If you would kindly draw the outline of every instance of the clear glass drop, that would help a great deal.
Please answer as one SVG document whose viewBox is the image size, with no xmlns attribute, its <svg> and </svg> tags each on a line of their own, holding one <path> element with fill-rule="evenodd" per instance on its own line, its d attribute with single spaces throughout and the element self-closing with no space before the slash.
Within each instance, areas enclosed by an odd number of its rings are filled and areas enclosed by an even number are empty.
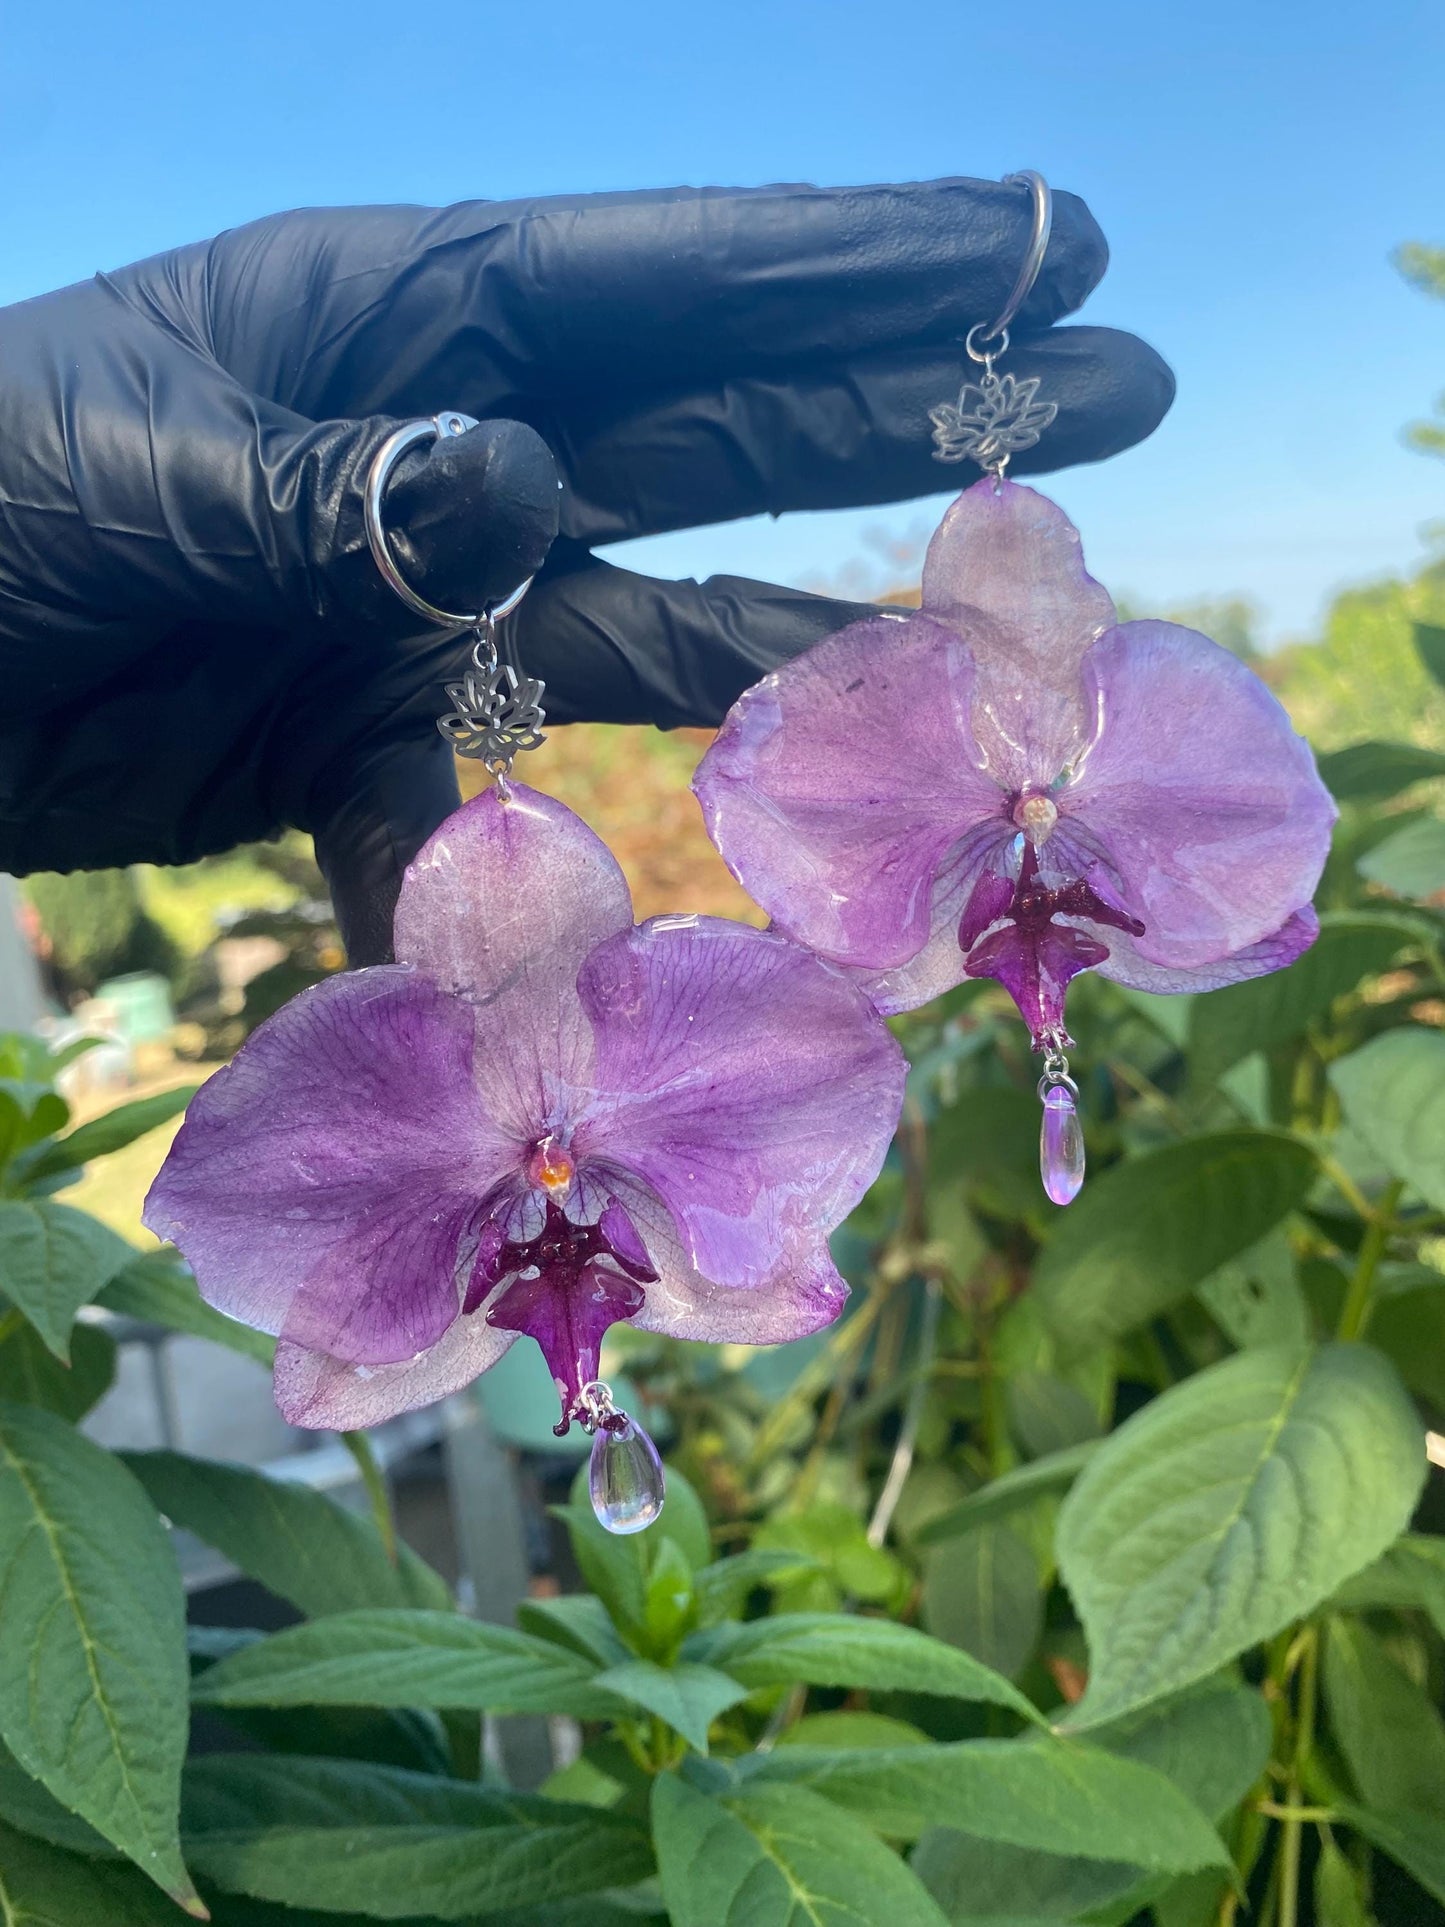
<svg viewBox="0 0 1445 1927">
<path fill-rule="evenodd" d="M 1066 1085 L 1054 1084 L 1044 1091 L 1040 1146 L 1040 1166 L 1044 1189 L 1051 1201 L 1060 1206 L 1068 1205 L 1079 1193 L 1085 1176 L 1085 1149 L 1082 1129 L 1077 1113 L 1074 1096 Z"/>
<path fill-rule="evenodd" d="M 589 1493 L 595 1515 L 604 1528 L 615 1534 L 624 1535 L 640 1532 L 654 1522 L 662 1510 L 665 1489 L 664 1470 L 654 1443 L 643 1428 L 620 1413 L 621 1423 L 612 1430 L 600 1424 L 593 1437 L 589 1469 Z"/>
</svg>

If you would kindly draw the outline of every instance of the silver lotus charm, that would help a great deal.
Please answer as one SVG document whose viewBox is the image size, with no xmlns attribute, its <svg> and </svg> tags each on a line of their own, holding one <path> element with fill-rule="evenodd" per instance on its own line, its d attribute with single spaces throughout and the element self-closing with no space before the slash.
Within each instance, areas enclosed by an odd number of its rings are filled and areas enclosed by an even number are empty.
<svg viewBox="0 0 1445 1927">
<path fill-rule="evenodd" d="M 542 727 L 546 715 L 540 703 L 546 686 L 541 680 L 519 675 L 510 663 L 500 663 L 494 639 L 484 633 L 473 650 L 473 664 L 460 682 L 446 684 L 446 693 L 455 709 L 438 719 L 437 727 L 459 755 L 480 760 L 489 768 L 507 769 L 518 752 L 537 747 L 545 740 Z"/>
<path fill-rule="evenodd" d="M 1058 413 L 1058 403 L 1036 401 L 1041 377 L 1019 380 L 1010 374 L 998 376 L 988 367 L 978 384 L 964 384 L 956 404 L 945 403 L 931 409 L 935 459 L 952 464 L 969 458 L 984 469 L 999 472 L 1014 453 L 1034 446 Z"/>
</svg>

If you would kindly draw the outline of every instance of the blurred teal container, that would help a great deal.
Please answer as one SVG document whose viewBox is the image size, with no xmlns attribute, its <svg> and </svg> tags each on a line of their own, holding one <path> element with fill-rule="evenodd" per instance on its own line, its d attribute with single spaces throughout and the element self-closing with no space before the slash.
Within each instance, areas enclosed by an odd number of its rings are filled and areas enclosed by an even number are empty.
<svg viewBox="0 0 1445 1927">
<path fill-rule="evenodd" d="M 114 1009 L 117 1031 L 126 1042 L 133 1045 L 154 1041 L 166 1037 L 175 1024 L 175 1018 L 167 979 L 153 972 L 133 972 L 108 980 L 99 985 L 95 995 Z"/>
</svg>

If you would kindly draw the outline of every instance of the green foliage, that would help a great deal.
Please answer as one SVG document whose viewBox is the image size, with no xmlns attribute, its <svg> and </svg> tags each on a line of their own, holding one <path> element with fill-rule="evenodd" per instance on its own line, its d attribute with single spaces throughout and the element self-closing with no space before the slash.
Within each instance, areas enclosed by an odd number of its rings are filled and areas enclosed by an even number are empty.
<svg viewBox="0 0 1445 1927">
<path fill-rule="evenodd" d="M 1445 716 L 1445 568 L 1340 600 L 1323 644 L 1265 667 L 1320 742 L 1344 812 L 1321 895 L 1322 937 L 1289 971 L 1190 999 L 1150 998 L 1083 976 L 1071 1004 L 1091 1171 L 1081 1198 L 1061 1213 L 1038 1188 L 1036 1069 L 999 988 L 974 982 L 895 1025 L 912 1063 L 908 1127 L 835 1249 L 855 1292 L 845 1319 L 796 1347 L 755 1353 L 628 1335 L 626 1374 L 668 1422 L 668 1499 L 659 1527 L 618 1539 L 597 1526 L 580 1473 L 562 1517 L 581 1590 L 527 1601 L 515 1629 L 464 1618 L 438 1575 L 364 1517 L 305 1487 L 167 1452 L 110 1455 L 74 1430 L 111 1381 L 110 1313 L 215 1341 L 266 1366 L 274 1343 L 211 1310 L 174 1253 L 137 1253 L 53 1193 L 172 1111 L 179 1095 L 126 1107 L 71 1131 L 52 1056 L 31 1039 L 0 1041 L 0 1739 L 0 1915 L 46 1927 L 154 1927 L 195 1872 L 219 1927 L 317 1927 L 329 1918 L 528 1927 L 990 1927 L 1206 1927 L 1256 1917 L 1274 1927 L 1368 1927 L 1401 1881 L 1423 1910 L 1445 1899 L 1445 1539 L 1422 1488 L 1424 1421 L 1445 1430 L 1445 916 L 1437 897 Z M 167 1524 L 196 1534 L 304 1617 L 270 1637 L 197 1633 L 188 1670 Z M 475 1774 L 478 1715 L 575 1721 L 582 1753 L 535 1793 Z M 187 1670 L 193 1703 L 252 1749 L 192 1759 L 178 1796 Z"/>
<path fill-rule="evenodd" d="M 1424 1457 L 1418 1420 L 1389 1362 L 1365 1346 L 1249 1350 L 1176 1386 L 1123 1425 L 1091 1461 L 1061 1510 L 1058 1533 L 1060 1567 L 1088 1636 L 1092 1663 L 1088 1691 L 1069 1719 L 1074 1727 L 1108 1721 L 1200 1678 L 1309 1613 L 1404 1531 L 1424 1479 Z"/>
<path fill-rule="evenodd" d="M 224 1890 L 285 1904 L 384 1919 L 406 1919 L 420 1912 L 448 1921 L 524 1905 L 538 1905 L 633 1882 L 650 1871 L 651 1855 L 638 1825 L 592 1809 L 396 1769 L 319 1759 L 238 1756 L 197 1760 L 186 1777 L 185 1833 L 188 1856 L 201 1874 Z"/>
<path fill-rule="evenodd" d="M 674 1927 L 734 1927 L 744 1919 L 753 1927 L 854 1927 L 861 1921 L 887 1921 L 891 1927 L 944 1927 L 945 1919 L 914 1874 L 878 1841 L 821 1797 L 793 1785 L 753 1785 L 713 1798 L 671 1774 L 658 1778 L 652 1796 L 652 1823 L 662 1890 Z"/>
<path fill-rule="evenodd" d="M 0 1596 L 5 1600 L 8 1664 L 0 1670 L 0 1736 L 22 1767 L 183 1903 L 194 1897 L 179 1848 L 176 1813 L 186 1729 L 187 1686 L 180 1579 L 173 1552 L 144 1494 L 117 1461 L 52 1414 L 20 1404 L 0 1404 Z"/>
<path fill-rule="evenodd" d="M 309 1617 L 347 1612 L 366 1603 L 446 1609 L 452 1603 L 445 1582 L 412 1551 L 402 1547 L 393 1561 L 372 1522 L 306 1486 L 280 1482 L 243 1467 L 198 1460 L 164 1450 L 122 1455 L 160 1513 L 218 1550 L 243 1571 Z"/>
</svg>

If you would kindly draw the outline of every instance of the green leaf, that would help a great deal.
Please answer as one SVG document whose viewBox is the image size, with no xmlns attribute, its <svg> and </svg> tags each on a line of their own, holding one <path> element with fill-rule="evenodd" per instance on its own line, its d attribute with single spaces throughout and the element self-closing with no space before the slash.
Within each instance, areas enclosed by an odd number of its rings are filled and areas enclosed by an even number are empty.
<svg viewBox="0 0 1445 1927">
<path fill-rule="evenodd" d="M 1424 1476 L 1423 1436 L 1413 1408 L 1389 1362 L 1367 1346 L 1332 1344 L 1319 1349 L 1269 1348 L 1242 1353 L 1175 1386 L 1127 1421 L 1106 1441 L 1063 1504 L 1056 1541 L 1060 1567 L 1088 1637 L 1091 1663 L 1088 1691 L 1065 1723 L 1074 1727 L 1101 1723 L 1184 1687 L 1311 1610 L 1394 1540 L 1410 1516 Z"/>
<path fill-rule="evenodd" d="M 1026 1540 L 1003 1524 L 987 1524 L 931 1549 L 924 1560 L 922 1614 L 929 1631 L 1006 1677 L 1016 1677 L 1032 1654 L 1042 1629 L 1044 1601 L 1035 1554 Z"/>
<path fill-rule="evenodd" d="M 1211 1820 L 1219 1821 L 1236 1806 L 1262 1776 L 1270 1756 L 1273 1728 L 1269 1708 L 1259 1693 L 1215 1678 L 1169 1700 L 1137 1711 L 1092 1735 L 1095 1742 L 1162 1773 L 1185 1791 Z"/>
<path fill-rule="evenodd" d="M 951 1918 L 973 1921 L 980 1915 L 1058 1916 L 1070 1918 L 1132 1894 L 1142 1878 L 1136 1866 L 1042 1852 L 939 1827 L 922 1836 L 911 1863 Z M 1209 1818 L 1218 1820 L 1237 1803 L 1259 1777 L 1269 1756 L 1272 1728 L 1268 1711 L 1259 1695 L 1233 1687 L 1212 1684 L 1100 1733 L 1097 1737 L 1117 1753 L 1165 1773 Z"/>
<path fill-rule="evenodd" d="M 108 1281 L 137 1254 L 103 1223 L 80 1211 L 45 1199 L 0 1200 L 0 1291 L 32 1323 L 56 1357 L 67 1360 L 69 1336 L 78 1308 L 94 1299 Z"/>
<path fill-rule="evenodd" d="M 108 1392 L 115 1374 L 116 1346 L 109 1334 L 97 1326 L 81 1323 L 73 1331 L 69 1367 L 51 1353 L 33 1327 L 25 1326 L 0 1345 L 0 1399 L 44 1408 L 75 1424 Z"/>
<path fill-rule="evenodd" d="M 611 1668 L 596 1676 L 595 1685 L 657 1716 L 685 1738 L 697 1752 L 707 1753 L 709 1729 L 714 1718 L 747 1697 L 748 1688 L 714 1667 L 689 1661 L 665 1668 L 648 1660 L 633 1660 Z"/>
<path fill-rule="evenodd" d="M 1338 1811 L 1345 1822 L 1404 1869 L 1436 1899 L 1445 1904 L 1445 1818 L 1413 1812 L 1383 1813 L 1339 1802 Z"/>
<path fill-rule="evenodd" d="M 1309 1308 L 1297 1276 L 1295 1260 L 1287 1233 L 1279 1227 L 1251 1251 L 1225 1265 L 1197 1288 L 1197 1297 L 1234 1346 L 1241 1349 L 1306 1342 L 1312 1334 Z"/>
<path fill-rule="evenodd" d="M 1445 1033 L 1416 1025 L 1390 1030 L 1330 1066 L 1328 1075 L 1339 1097 L 1347 1122 L 1394 1173 L 1408 1181 L 1432 1205 L 1445 1211 Z"/>
<path fill-rule="evenodd" d="M 929 1736 L 908 1723 L 893 1717 L 871 1712 L 845 1709 L 805 1715 L 779 1733 L 777 1746 L 806 1746 L 831 1750 L 885 1748 L 931 1744 Z"/>
<path fill-rule="evenodd" d="M 241 1649 L 206 1671 L 193 1687 L 197 1703 L 222 1706 L 348 1706 L 462 1708 L 507 1713 L 568 1713 L 580 1718 L 609 1717 L 618 1711 L 616 1700 L 595 1685 L 596 1664 L 551 1642 L 507 1627 L 488 1625 L 446 1612 L 385 1608 L 333 1613 Z"/>
<path fill-rule="evenodd" d="M 589 1589 L 602 1599 L 620 1630 L 634 1643 L 648 1651 L 648 1585 L 662 1539 L 670 1537 L 691 1571 L 697 1571 L 713 1560 L 706 1515 L 690 1485 L 673 1467 L 666 1467 L 666 1509 L 664 1531 L 617 1536 L 603 1528 L 593 1512 L 587 1492 L 587 1466 L 585 1462 L 577 1468 L 568 1505 L 555 1511 L 567 1526 L 574 1557 Z"/>
<path fill-rule="evenodd" d="M 1445 1638 L 1445 1539 L 1409 1533 L 1395 1542 L 1377 1561 L 1343 1584 L 1330 1603 L 1345 1610 L 1368 1610 L 1381 1607 L 1425 1610 L 1440 1635 Z"/>
<path fill-rule="evenodd" d="M 1316 1927 L 1376 1927 L 1363 1895 L 1359 1876 L 1347 1857 L 1330 1836 L 1321 1838 L 1313 1885 Z"/>
<path fill-rule="evenodd" d="M 8 1749 L 0 1744 L 0 1823 L 70 1852 L 89 1857 L 119 1859 L 119 1851 L 90 1825 L 66 1808 L 20 1766 Z"/>
<path fill-rule="evenodd" d="M 605 1666 L 625 1661 L 631 1653 L 618 1634 L 602 1602 L 592 1594 L 574 1594 L 551 1598 L 541 1597 L 522 1601 L 517 1612 L 518 1625 L 524 1630 Z"/>
<path fill-rule="evenodd" d="M 27 1182 L 48 1177 L 60 1172 L 77 1170 L 91 1160 L 123 1148 L 183 1111 L 200 1086 L 191 1085 L 149 1095 L 123 1104 L 48 1145 L 26 1172 Z"/>
<path fill-rule="evenodd" d="M 1305 1143 L 1278 1131 L 1242 1129 L 1192 1138 L 1116 1165 L 1090 1184 L 1064 1215 L 1038 1262 L 1032 1288 L 1050 1326 L 1062 1342 L 1081 1351 L 1092 1349 L 1168 1309 L 1227 1261 L 1249 1248 L 1304 1201 L 1318 1171 L 1314 1153 Z"/>
<path fill-rule="evenodd" d="M 807 1556 L 778 1548 L 754 1547 L 704 1566 L 693 1575 L 698 1622 L 704 1628 L 741 1614 L 751 1593 L 758 1588 L 781 1582 L 785 1578 L 800 1577 L 817 1568 L 817 1563 Z"/>
<path fill-rule="evenodd" d="M 1445 629 L 1422 623 L 1414 623 L 1413 630 L 1415 648 L 1424 666 L 1437 683 L 1445 685 Z"/>
<path fill-rule="evenodd" d="M 269 1368 L 274 1358 L 275 1339 L 217 1312 L 202 1300 L 192 1274 L 175 1252 L 158 1250 L 137 1256 L 118 1273 L 97 1296 L 96 1302 L 106 1310 L 179 1333 L 210 1339 Z"/>
<path fill-rule="evenodd" d="M 1356 866 L 1361 876 L 1401 897 L 1424 902 L 1445 889 L 1445 821 L 1427 816 L 1404 826 L 1361 856 Z"/>
<path fill-rule="evenodd" d="M 1339 998 L 1355 990 L 1363 980 L 1384 970 L 1406 944 L 1420 942 L 1423 928 L 1419 920 L 1386 912 L 1352 911 L 1324 915 L 1318 940 L 1287 968 L 1196 996 L 1192 1002 L 1189 1048 L 1191 1076 L 1200 1087 L 1210 1084 L 1255 1050 L 1267 1050 L 1297 1038 Z"/>
<path fill-rule="evenodd" d="M 1101 1441 L 1089 1440 L 1010 1470 L 921 1527 L 914 1536 L 914 1543 L 921 1548 L 936 1544 L 1032 1505 L 1040 1497 L 1067 1490 L 1097 1450 Z"/>
<path fill-rule="evenodd" d="M 785 1614 L 750 1622 L 723 1626 L 690 1642 L 688 1652 L 724 1670 L 750 1689 L 768 1685 L 800 1683 L 853 1690 L 910 1691 L 966 1701 L 999 1704 L 1041 1724 L 1041 1714 L 1012 1683 L 967 1654 L 895 1621 L 844 1614 Z"/>
<path fill-rule="evenodd" d="M 192 1763 L 186 1778 L 185 1833 L 188 1854 L 202 1875 L 223 1889 L 289 1905 L 394 1920 L 425 1914 L 452 1921 L 633 1883 L 651 1872 L 651 1856 L 641 1827 L 608 1813 L 398 1769 L 314 1759 L 213 1755 Z"/>
<path fill-rule="evenodd" d="M 13 1403 L 0 1405 L 0 1598 L 4 1599 L 6 1651 L 27 1656 L 25 1665 L 0 1668 L 0 1734 L 22 1768 L 131 1858 L 183 1905 L 195 1900 L 180 1854 L 176 1826 L 178 1787 L 187 1734 L 183 1596 L 174 1553 L 144 1494 L 116 1459 L 50 1413 Z"/>
<path fill-rule="evenodd" d="M 1024 1370 L 1011 1375 L 1003 1387 L 1009 1430 L 1024 1458 L 1033 1461 L 1099 1437 L 1102 1429 L 1095 1405 L 1079 1386 L 1045 1372 Z"/>
<path fill-rule="evenodd" d="M 861 1923 L 886 1921 L 889 1927 L 946 1927 L 946 1921 L 915 1876 L 894 1853 L 819 1797 L 793 1785 L 754 1785 L 718 1799 L 704 1794 L 670 1773 L 655 1782 L 652 1800 L 653 1830 L 662 1889 L 672 1927 L 861 1927 Z"/>
<path fill-rule="evenodd" d="M 174 1927 L 178 1918 L 174 1906 L 143 1876 L 123 1866 L 86 1861 L 0 1825 L 0 1920 L 8 1927 Z"/>
<path fill-rule="evenodd" d="M 243 1572 L 311 1618 L 367 1606 L 411 1606 L 444 1610 L 452 1603 L 446 1582 L 403 1544 L 393 1564 L 370 1518 L 353 1512 L 323 1494 L 299 1484 L 276 1480 L 241 1466 L 204 1461 L 164 1450 L 121 1455 L 164 1515 L 222 1553 Z"/>
<path fill-rule="evenodd" d="M 1363 1805 L 1386 1813 L 1409 1809 L 1445 1815 L 1445 1721 L 1418 1686 L 1392 1661 L 1371 1633 L 1357 1622 L 1336 1618 L 1330 1622 L 1325 1647 L 1323 1679 L 1332 1730 Z"/>
<path fill-rule="evenodd" d="M 855 1753 L 831 1753 L 800 1746 L 777 1749 L 763 1758 L 755 1778 L 783 1778 L 808 1785 L 885 1835 L 911 1839 L 934 1825 L 1058 1854 L 1122 1862 L 1152 1871 L 1183 1871 L 1229 1863 L 1222 1842 L 1194 1803 L 1159 1772 L 1094 1745 L 1072 1739 L 976 1740 Z"/>
<path fill-rule="evenodd" d="M 1327 788 L 1340 801 L 1381 800 L 1392 797 L 1417 782 L 1445 774 L 1445 754 L 1409 743 L 1364 741 L 1321 756 L 1318 761 L 1319 773 Z"/>
</svg>

